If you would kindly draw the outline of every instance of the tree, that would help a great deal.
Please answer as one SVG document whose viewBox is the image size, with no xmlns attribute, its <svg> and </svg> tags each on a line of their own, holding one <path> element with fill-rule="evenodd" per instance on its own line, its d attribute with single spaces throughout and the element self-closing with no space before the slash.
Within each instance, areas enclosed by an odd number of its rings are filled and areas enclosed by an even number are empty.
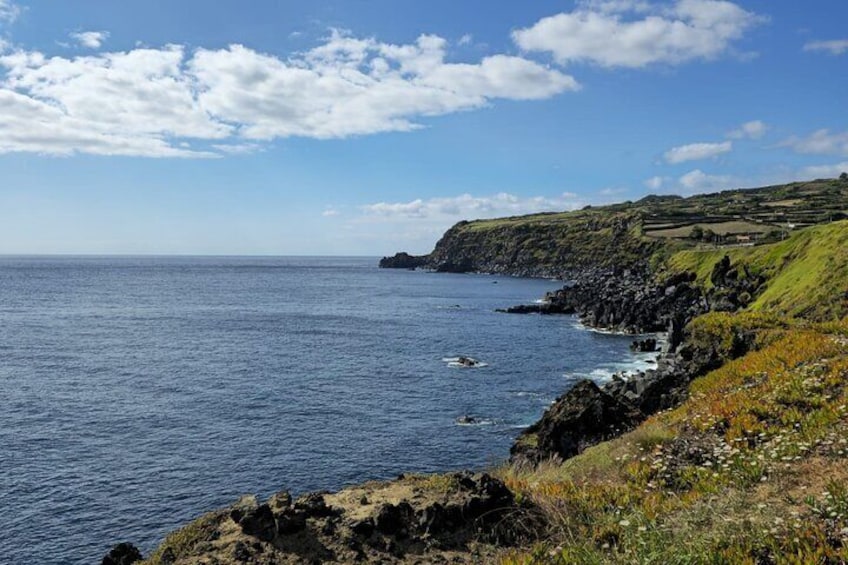
<svg viewBox="0 0 848 565">
<path fill-rule="evenodd" d="M 703 228 L 699 225 L 695 225 L 692 229 L 689 235 L 689 238 L 695 240 L 700 240 L 703 238 L 704 232 Z"/>
<path fill-rule="evenodd" d="M 844 182 L 848 182 L 848 172 L 842 172 L 839 178 L 840 181 Z"/>
</svg>

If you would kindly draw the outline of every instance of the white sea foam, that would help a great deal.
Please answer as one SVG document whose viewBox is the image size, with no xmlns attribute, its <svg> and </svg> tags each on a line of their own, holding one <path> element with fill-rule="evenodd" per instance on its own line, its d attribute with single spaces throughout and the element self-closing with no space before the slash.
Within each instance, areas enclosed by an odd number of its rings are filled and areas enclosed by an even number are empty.
<svg viewBox="0 0 848 565">
<path fill-rule="evenodd" d="M 499 422 L 496 420 L 484 418 L 476 419 L 475 417 L 474 421 L 466 422 L 456 421 L 454 425 L 467 427 L 480 426 L 488 426 L 493 425 Z"/>
<path fill-rule="evenodd" d="M 607 383 L 616 374 L 625 379 L 629 378 L 639 373 L 655 368 L 660 354 L 667 342 L 667 337 L 666 333 L 646 334 L 626 334 L 609 330 L 600 330 L 588 327 L 579 323 L 574 327 L 602 334 L 615 335 L 627 335 L 639 339 L 652 338 L 657 340 L 657 351 L 651 352 L 632 352 L 625 358 L 617 362 L 604 363 L 587 373 L 583 372 L 567 373 L 563 376 L 570 378 L 587 378 L 599 384 Z"/>
<path fill-rule="evenodd" d="M 527 397 L 538 398 L 542 396 L 542 394 L 537 392 L 525 391 L 519 391 L 514 393 L 516 396 L 521 397 Z"/>
</svg>

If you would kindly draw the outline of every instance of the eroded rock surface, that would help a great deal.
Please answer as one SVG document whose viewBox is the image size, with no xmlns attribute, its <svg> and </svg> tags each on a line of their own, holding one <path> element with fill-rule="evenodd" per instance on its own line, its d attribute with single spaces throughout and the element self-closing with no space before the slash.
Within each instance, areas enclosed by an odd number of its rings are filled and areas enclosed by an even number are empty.
<svg viewBox="0 0 848 565">
<path fill-rule="evenodd" d="M 169 562 L 176 564 L 201 563 L 258 563 L 269 564 L 335 562 L 344 563 L 466 563 L 485 562 L 497 545 L 509 544 L 521 537 L 512 519 L 521 510 L 504 484 L 487 474 L 464 472 L 437 476 L 414 476 L 383 483 L 370 483 L 333 493 L 310 493 L 293 500 L 287 492 L 278 493 L 262 504 L 253 496 L 244 497 L 228 509 L 207 515 L 201 528 L 189 526 L 187 530 L 200 532 L 199 537 L 177 547 L 161 547 L 159 553 L 170 552 Z"/>
</svg>

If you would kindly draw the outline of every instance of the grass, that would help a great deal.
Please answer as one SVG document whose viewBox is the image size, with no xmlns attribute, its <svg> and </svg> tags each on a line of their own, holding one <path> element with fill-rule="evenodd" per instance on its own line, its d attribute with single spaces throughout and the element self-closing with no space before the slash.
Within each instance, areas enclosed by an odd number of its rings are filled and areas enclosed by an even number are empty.
<svg viewBox="0 0 848 565">
<path fill-rule="evenodd" d="M 548 527 L 544 542 L 532 548 L 504 553 L 502 563 L 838 563 L 848 559 L 848 465 L 848 338 L 848 323 L 773 325 L 754 315 L 746 315 L 736 322 L 714 320 L 706 326 L 745 327 L 747 319 L 766 336 L 763 347 L 693 382 L 690 399 L 674 410 L 656 415 L 635 430 L 615 440 L 594 447 L 561 465 L 546 463 L 535 470 L 506 467 L 499 470 L 500 477 L 525 500 L 532 501 Z"/>
<path fill-rule="evenodd" d="M 714 265 L 726 254 L 730 257 L 732 265 L 747 267 L 750 272 L 767 276 L 767 288 L 750 306 L 750 310 L 791 317 L 801 317 L 819 320 L 836 320 L 848 315 L 848 287 L 844 284 L 848 277 L 848 221 L 840 221 L 799 231 L 786 240 L 778 243 L 756 247 L 722 249 L 702 251 L 691 250 L 678 252 L 668 260 L 668 268 L 673 271 L 691 271 L 696 273 L 699 282 L 707 288 L 711 287 L 710 274 Z"/>
<path fill-rule="evenodd" d="M 654 226 L 646 227 L 646 235 L 651 237 L 666 238 L 688 238 L 696 224 L 703 228 L 712 230 L 716 234 L 723 235 L 743 233 L 757 233 L 764 234 L 778 228 L 772 225 L 754 223 L 742 221 L 730 221 L 732 222 L 700 223 L 674 228 L 660 228 L 660 226 Z"/>
<path fill-rule="evenodd" d="M 211 512 L 196 519 L 185 526 L 170 533 L 151 555 L 138 565 L 166 565 L 173 562 L 174 556 L 188 555 L 192 554 L 194 549 L 200 544 L 208 543 L 216 539 L 220 535 L 218 528 L 221 517 L 221 512 Z"/>
</svg>

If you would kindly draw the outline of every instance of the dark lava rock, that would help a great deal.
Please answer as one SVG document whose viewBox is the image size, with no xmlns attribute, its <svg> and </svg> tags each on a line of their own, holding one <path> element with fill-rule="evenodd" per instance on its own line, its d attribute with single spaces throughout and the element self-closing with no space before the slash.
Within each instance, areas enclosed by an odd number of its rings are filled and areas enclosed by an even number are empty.
<svg viewBox="0 0 848 565">
<path fill-rule="evenodd" d="M 401 502 L 397 505 L 389 504 L 383 504 L 378 511 L 375 521 L 375 526 L 378 531 L 385 534 L 396 534 L 408 528 L 412 520 L 414 513 L 413 509 L 409 503 L 405 502 Z"/>
<path fill-rule="evenodd" d="M 233 551 L 233 559 L 237 562 L 249 562 L 252 558 L 252 554 L 248 547 L 244 542 L 238 541 L 235 545 Z"/>
<path fill-rule="evenodd" d="M 270 497 L 267 504 L 275 514 L 280 512 L 292 505 L 292 499 L 291 494 L 287 491 L 280 491 Z"/>
<path fill-rule="evenodd" d="M 404 252 L 400 252 L 390 257 L 384 257 L 379 261 L 379 268 L 414 269 L 424 267 L 427 263 L 429 257 L 428 255 L 418 256 L 414 256 Z"/>
<path fill-rule="evenodd" d="M 602 390 L 591 381 L 583 380 L 559 399 L 546 411 L 541 420 L 523 432 L 511 450 L 511 460 L 535 463 L 551 457 L 566 459 L 578 454 L 588 447 L 606 440 L 632 428 L 643 420 L 644 416 L 638 409 L 628 402 Z M 536 440 L 530 440 L 534 435 Z"/>
<path fill-rule="evenodd" d="M 290 535 L 302 531 L 306 526 L 306 515 L 291 508 L 286 508 L 281 511 L 275 513 L 277 529 L 278 533 L 282 535 Z"/>
<path fill-rule="evenodd" d="M 374 521 L 370 518 L 365 518 L 365 519 L 353 521 L 349 525 L 350 529 L 358 536 L 365 538 L 369 537 L 374 533 L 375 529 Z"/>
<path fill-rule="evenodd" d="M 308 493 L 301 496 L 294 502 L 294 509 L 302 513 L 307 517 L 326 517 L 335 515 L 336 513 L 331 507 L 327 506 L 323 493 L 314 492 L 316 493 Z"/>
<path fill-rule="evenodd" d="M 144 560 L 137 547 L 130 543 L 124 542 L 116 545 L 110 551 L 102 560 L 102 565 L 128 565 Z"/>
<path fill-rule="evenodd" d="M 631 350 L 637 352 L 653 352 L 657 351 L 657 340 L 653 338 L 647 338 L 640 340 L 634 340 L 630 347 Z"/>
<path fill-rule="evenodd" d="M 277 530 L 275 518 L 268 504 L 257 505 L 255 497 L 244 497 L 231 509 L 230 514 L 231 519 L 241 527 L 242 532 L 248 535 L 256 537 L 262 540 L 269 541 L 275 537 Z"/>
</svg>

